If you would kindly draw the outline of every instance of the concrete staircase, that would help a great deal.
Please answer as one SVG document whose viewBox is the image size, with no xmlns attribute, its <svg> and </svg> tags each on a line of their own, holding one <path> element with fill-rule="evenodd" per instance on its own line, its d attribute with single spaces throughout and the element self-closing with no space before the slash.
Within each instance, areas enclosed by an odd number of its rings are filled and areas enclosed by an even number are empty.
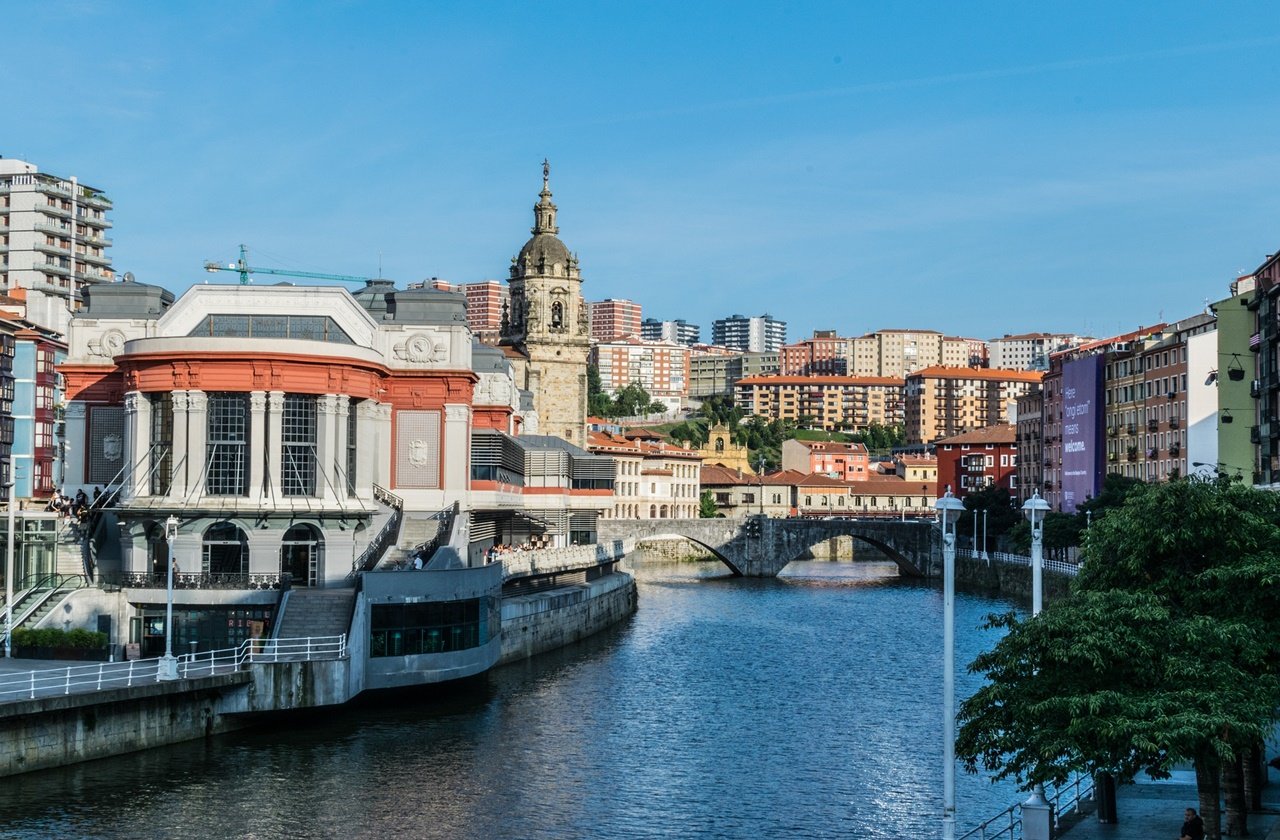
<svg viewBox="0 0 1280 840">
<path fill-rule="evenodd" d="M 282 617 L 274 636 L 278 638 L 294 638 L 336 636 L 348 633 L 356 591 L 352 589 L 293 589 L 287 595 Z"/>
<path fill-rule="evenodd" d="M 439 512 L 404 511 L 397 544 L 389 547 L 376 567 L 380 569 L 404 568 L 412 564 L 412 557 L 416 548 L 437 538 L 447 523 L 440 518 Z"/>
</svg>

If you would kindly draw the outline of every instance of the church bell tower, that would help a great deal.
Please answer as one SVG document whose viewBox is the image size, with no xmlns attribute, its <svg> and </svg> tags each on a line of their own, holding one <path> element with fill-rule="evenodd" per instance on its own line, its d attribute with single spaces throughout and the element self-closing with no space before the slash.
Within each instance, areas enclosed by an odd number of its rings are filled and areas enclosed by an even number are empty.
<svg viewBox="0 0 1280 840">
<path fill-rule="evenodd" d="M 515 360 L 518 384 L 532 393 L 540 432 L 560 437 L 584 447 L 587 398 L 586 370 L 590 344 L 588 313 L 582 294 L 578 260 L 558 237 L 557 212 L 549 186 L 549 162 L 543 161 L 543 187 L 534 208 L 533 234 L 510 264 L 509 305 L 503 316 L 500 344 L 514 348 L 521 358 Z"/>
</svg>

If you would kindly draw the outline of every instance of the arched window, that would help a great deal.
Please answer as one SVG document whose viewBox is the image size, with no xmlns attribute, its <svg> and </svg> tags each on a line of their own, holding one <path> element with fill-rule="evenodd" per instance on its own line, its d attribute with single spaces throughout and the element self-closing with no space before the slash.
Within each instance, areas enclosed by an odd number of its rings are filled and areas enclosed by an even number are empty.
<svg viewBox="0 0 1280 840">
<path fill-rule="evenodd" d="M 282 539 L 280 558 L 280 573 L 290 575 L 292 586 L 317 586 L 323 566 L 323 538 L 317 530 L 310 525 L 300 524 L 287 529 Z"/>
<path fill-rule="evenodd" d="M 725 441 L 723 437 L 717 437 L 715 444 L 715 451 L 719 453 L 723 452 L 725 448 Z"/>
<path fill-rule="evenodd" d="M 651 503 L 649 515 L 651 519 L 657 518 L 657 506 L 652 504 Z"/>
<path fill-rule="evenodd" d="M 248 556 L 247 539 L 244 531 L 231 522 L 220 522 L 210 526 L 203 535 L 202 570 L 205 575 L 246 575 L 248 571 Z"/>
<path fill-rule="evenodd" d="M 668 517 L 668 505 L 662 505 L 660 509 L 660 515 L 659 513 L 660 518 L 664 518 L 664 519 Z"/>
<path fill-rule="evenodd" d="M 557 329 L 563 328 L 564 323 L 564 309 L 563 305 L 560 301 L 552 302 L 551 311 L 551 327 Z"/>
</svg>

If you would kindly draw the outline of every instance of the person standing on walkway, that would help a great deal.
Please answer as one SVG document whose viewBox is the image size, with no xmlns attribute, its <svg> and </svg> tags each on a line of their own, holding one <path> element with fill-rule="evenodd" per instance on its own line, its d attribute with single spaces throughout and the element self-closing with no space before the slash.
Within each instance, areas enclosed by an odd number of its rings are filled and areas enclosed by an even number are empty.
<svg viewBox="0 0 1280 840">
<path fill-rule="evenodd" d="M 1194 808 L 1187 808 L 1185 812 L 1183 824 L 1180 833 L 1179 840 L 1204 840 L 1205 832 L 1203 821 Z"/>
</svg>

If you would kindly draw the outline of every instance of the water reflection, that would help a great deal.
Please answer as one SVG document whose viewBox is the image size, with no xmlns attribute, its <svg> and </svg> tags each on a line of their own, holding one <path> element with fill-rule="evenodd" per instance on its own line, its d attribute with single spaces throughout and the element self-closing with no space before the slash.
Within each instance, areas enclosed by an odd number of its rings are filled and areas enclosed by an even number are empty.
<svg viewBox="0 0 1280 840">
<path fill-rule="evenodd" d="M 0 790 L 0 825 L 12 837 L 351 837 L 384 836 L 470 838 L 805 837 L 911 838 L 937 836 L 939 821 L 941 592 L 931 586 L 900 581 L 893 565 L 817 562 L 792 564 L 781 581 L 732 578 L 721 563 L 641 564 L 639 612 L 629 621 L 578 646 L 499 671 L 447 698 L 410 692 L 222 738 L 7 780 Z M 1013 790 L 963 775 L 957 780 L 960 823 L 971 826 L 1012 802 Z M 957 599 L 957 646 L 962 666 L 994 638 L 976 630 L 985 614 L 1008 605 L 962 593 Z M 961 666 L 957 682 L 963 695 L 976 687 Z"/>
</svg>

